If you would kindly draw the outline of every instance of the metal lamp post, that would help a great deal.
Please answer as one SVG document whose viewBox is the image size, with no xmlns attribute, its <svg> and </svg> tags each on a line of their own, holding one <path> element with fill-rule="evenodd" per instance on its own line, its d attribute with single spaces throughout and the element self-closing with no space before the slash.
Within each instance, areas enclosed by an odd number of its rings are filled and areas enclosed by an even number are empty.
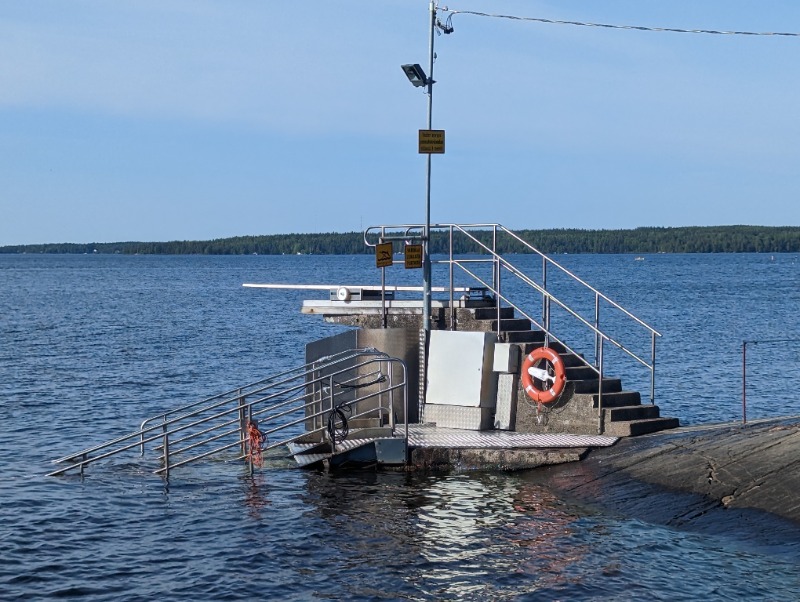
<svg viewBox="0 0 800 602">
<path fill-rule="evenodd" d="M 430 248 L 431 222 L 431 153 L 427 153 L 426 186 L 426 213 L 423 234 L 423 327 L 426 337 L 426 346 L 431 328 L 431 271 Z M 434 37 L 436 22 L 436 9 L 435 0 L 430 1 L 429 63 L 427 76 L 418 64 L 412 64 L 402 65 L 403 70 L 411 83 L 416 87 L 427 86 L 427 129 L 432 130 L 433 85 L 435 82 L 433 78 L 434 58 Z"/>
</svg>

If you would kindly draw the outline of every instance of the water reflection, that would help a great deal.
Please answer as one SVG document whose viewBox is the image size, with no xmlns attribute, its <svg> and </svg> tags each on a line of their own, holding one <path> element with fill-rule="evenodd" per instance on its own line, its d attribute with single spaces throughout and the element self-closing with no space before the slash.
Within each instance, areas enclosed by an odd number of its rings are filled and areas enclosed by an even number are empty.
<svg viewBox="0 0 800 602">
<path fill-rule="evenodd" d="M 271 504 L 268 496 L 267 479 L 266 473 L 262 471 L 257 471 L 250 475 L 246 475 L 240 478 L 243 491 L 243 501 L 248 510 L 248 514 L 251 519 L 259 522 L 263 519 L 262 510 Z"/>
<path fill-rule="evenodd" d="M 577 516 L 547 488 L 508 474 L 465 473 L 441 475 L 382 474 L 366 473 L 338 475 L 316 474 L 309 477 L 303 505 L 324 522 L 337 551 L 337 562 L 392 575 L 382 581 L 383 592 L 421 599 L 497 598 L 511 591 L 534 591 L 540 584 L 551 585 L 564 577 L 570 564 L 579 562 L 588 551 L 587 546 L 571 543 Z"/>
<path fill-rule="evenodd" d="M 509 540 L 519 548 L 516 571 L 533 578 L 530 590 L 550 589 L 567 583 L 580 585 L 584 579 L 584 574 L 572 570 L 573 567 L 581 565 L 592 552 L 588 544 L 580 536 L 581 528 L 579 515 L 551 490 L 538 484 L 528 482 L 522 484 L 515 499 L 515 508 L 519 515 L 515 524 L 510 527 Z"/>
</svg>

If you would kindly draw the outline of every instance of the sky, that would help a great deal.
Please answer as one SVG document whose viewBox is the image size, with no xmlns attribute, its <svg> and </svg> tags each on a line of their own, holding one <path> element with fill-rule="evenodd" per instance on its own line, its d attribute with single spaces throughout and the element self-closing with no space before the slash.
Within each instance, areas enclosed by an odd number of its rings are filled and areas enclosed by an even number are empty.
<svg viewBox="0 0 800 602">
<path fill-rule="evenodd" d="M 429 0 L 309 0 L 302 2 L 255 0 L 0 0 L 0 246 L 33 243 L 199 240 L 261 234 L 358 231 L 379 224 L 419 224 L 425 221 L 427 156 L 417 153 L 418 130 L 427 127 L 427 95 L 410 84 L 399 66 L 408 62 L 428 67 Z M 434 223 L 499 223 L 510 228 L 618 229 L 645 226 L 800 225 L 800 37 L 711 35 L 621 30 L 454 14 L 452 35 L 436 35 L 432 128 L 446 130 L 446 154 L 431 157 L 431 218 Z M 638 0 L 449 0 L 447 9 L 549 19 L 654 27 L 800 33 L 800 2 L 793 0 L 642 1 Z M 447 18 L 444 1 L 437 6 L 440 19 Z"/>
</svg>

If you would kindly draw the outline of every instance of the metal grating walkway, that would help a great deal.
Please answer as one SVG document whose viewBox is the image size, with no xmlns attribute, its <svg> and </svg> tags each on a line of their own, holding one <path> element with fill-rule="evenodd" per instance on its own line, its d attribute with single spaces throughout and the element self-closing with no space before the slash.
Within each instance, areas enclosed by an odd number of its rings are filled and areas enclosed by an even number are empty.
<svg viewBox="0 0 800 602">
<path fill-rule="evenodd" d="M 432 425 L 415 425 L 409 425 L 409 446 L 428 448 L 496 448 L 519 449 L 544 448 L 605 447 L 613 445 L 619 438 L 597 435 L 543 434 L 520 433 L 505 431 L 473 431 L 457 429 L 439 428 Z"/>
<path fill-rule="evenodd" d="M 507 449 L 530 450 L 601 447 L 612 446 L 619 438 L 596 435 L 550 434 L 537 434 L 502 431 L 476 431 L 436 427 L 431 424 L 409 424 L 409 437 L 408 444 L 409 448 L 490 449 Z M 324 443 L 309 444 L 299 443 L 289 443 L 288 449 L 300 467 L 308 466 L 371 443 L 376 439 L 350 439 L 337 444 L 335 454 L 328 451 L 317 451 L 326 447 Z M 400 425 L 397 432 L 403 431 L 404 427 Z"/>
</svg>

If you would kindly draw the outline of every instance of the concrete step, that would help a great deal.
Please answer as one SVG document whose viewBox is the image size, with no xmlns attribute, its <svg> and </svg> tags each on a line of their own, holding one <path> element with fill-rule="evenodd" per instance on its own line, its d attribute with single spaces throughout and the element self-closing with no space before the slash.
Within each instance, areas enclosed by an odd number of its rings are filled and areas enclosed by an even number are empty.
<svg viewBox="0 0 800 602">
<path fill-rule="evenodd" d="M 531 321 L 525 318 L 513 318 L 509 319 L 500 319 L 500 328 L 501 332 L 518 331 L 525 331 L 531 329 Z M 497 319 L 489 321 L 491 326 L 490 331 L 497 331 Z"/>
<path fill-rule="evenodd" d="M 550 341 L 548 346 L 556 351 L 560 354 L 564 354 L 568 353 L 565 348 L 562 344 L 555 341 Z M 543 339 L 544 341 L 544 336 L 542 336 L 541 342 L 536 342 L 526 346 L 525 353 L 530 353 L 533 349 L 544 346 Z"/>
<path fill-rule="evenodd" d="M 485 307 L 483 308 L 476 308 L 467 310 L 475 320 L 491 320 L 497 318 L 497 307 Z M 509 307 L 502 307 L 500 310 L 500 319 L 510 319 L 515 317 L 515 312 L 513 308 Z"/>
<path fill-rule="evenodd" d="M 586 365 L 582 357 L 576 354 L 568 353 L 560 353 L 561 358 L 567 368 L 582 366 Z"/>
<path fill-rule="evenodd" d="M 523 342 L 524 346 L 523 350 L 526 355 L 535 349 L 544 346 L 544 334 L 542 333 L 539 341 L 533 342 Z M 562 357 L 569 354 L 561 344 L 550 340 L 549 346 L 559 353 Z M 583 364 L 585 363 L 579 360 L 578 364 Z M 542 332 L 540 331 L 530 331 L 533 332 Z"/>
<path fill-rule="evenodd" d="M 600 383 L 599 379 L 595 378 L 588 378 L 584 380 L 574 380 L 569 382 L 568 386 L 570 385 L 574 386 L 573 392 L 577 393 L 597 393 L 597 387 Z M 618 378 L 603 378 L 603 397 L 605 397 L 607 393 L 619 393 L 622 389 L 622 381 Z"/>
<path fill-rule="evenodd" d="M 598 374 L 593 368 L 582 363 L 577 366 L 566 366 L 566 376 L 568 381 L 577 380 L 587 380 L 592 379 L 597 380 Z"/>
<path fill-rule="evenodd" d="M 679 422 L 678 418 L 663 417 L 619 422 L 611 422 L 604 425 L 604 435 L 622 437 L 637 436 L 679 427 Z"/>
<path fill-rule="evenodd" d="M 599 379 L 595 378 L 594 379 L 578 380 L 570 381 L 570 384 L 574 386 L 574 391 L 576 394 L 585 393 L 596 393 L 598 389 Z M 605 401 L 606 394 L 611 393 L 622 392 L 622 387 L 621 380 L 617 378 L 603 378 L 603 396 Z"/>
<path fill-rule="evenodd" d="M 476 332 L 497 332 L 497 319 L 483 319 L 481 320 L 470 320 L 469 322 L 459 321 L 459 329 Z M 501 332 L 510 331 L 521 331 L 530 330 L 531 324 L 529 320 L 522 318 L 511 318 L 509 319 L 501 319 Z"/>
<path fill-rule="evenodd" d="M 641 394 L 637 391 L 631 391 L 609 392 L 603 391 L 603 408 L 633 406 L 641 405 Z M 598 408 L 598 396 L 596 393 L 592 395 L 593 407 Z"/>
<path fill-rule="evenodd" d="M 522 330 L 520 331 L 506 331 L 501 334 L 501 338 L 508 343 L 539 343 L 539 347 L 544 340 L 545 335 L 543 331 L 539 330 Z"/>
<path fill-rule="evenodd" d="M 658 406 L 652 405 L 634 405 L 630 406 L 624 406 L 610 407 L 606 409 L 605 414 L 607 422 L 616 422 L 633 421 L 660 417 L 660 411 Z"/>
<path fill-rule="evenodd" d="M 514 343 L 519 343 L 522 349 L 523 354 L 523 358 L 534 350 L 543 347 L 543 343 L 544 335 L 543 331 L 534 330 L 523 332 L 514 332 L 504 333 L 507 335 L 514 335 L 514 339 L 519 339 L 528 338 L 533 342 L 517 340 L 508 340 L 505 342 Z M 588 369 L 586 378 L 595 377 L 596 379 L 597 373 L 592 368 L 588 367 L 581 356 L 573 353 L 564 353 L 562 348 L 559 354 L 567 369 L 580 367 Z M 577 380 L 582 379 L 579 377 L 573 379 Z M 568 372 L 568 379 L 570 378 Z"/>
</svg>

